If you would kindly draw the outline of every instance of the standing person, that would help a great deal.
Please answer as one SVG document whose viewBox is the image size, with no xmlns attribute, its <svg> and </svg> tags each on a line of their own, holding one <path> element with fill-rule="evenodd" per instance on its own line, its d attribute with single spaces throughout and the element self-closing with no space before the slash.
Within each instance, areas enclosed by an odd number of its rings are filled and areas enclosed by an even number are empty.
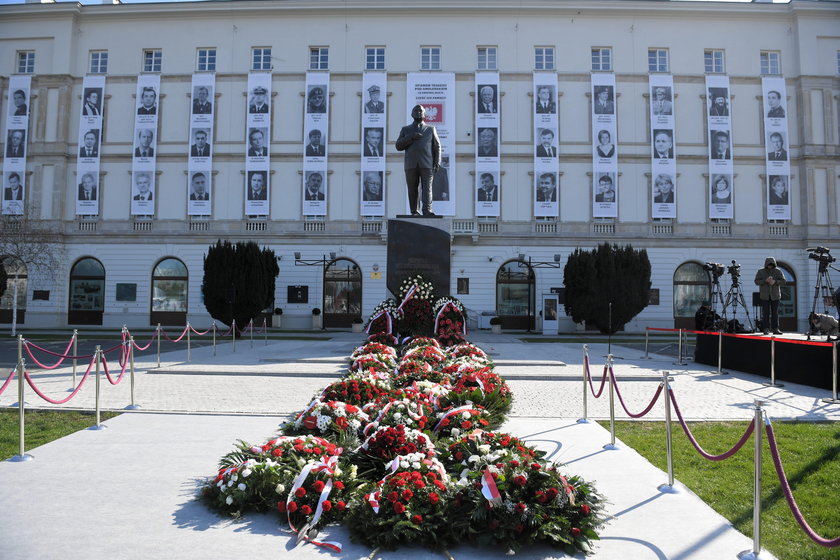
<svg viewBox="0 0 840 560">
<path fill-rule="evenodd" d="M 425 110 L 423 106 L 418 104 L 412 110 L 411 115 L 414 122 L 402 128 L 396 144 L 396 150 L 405 152 L 404 166 L 408 193 L 409 207 L 412 215 L 420 215 L 421 206 L 418 202 L 422 201 L 422 215 L 429 217 L 436 216 L 432 211 L 432 190 L 433 176 L 441 166 L 441 145 L 435 128 L 424 123 Z"/>
<path fill-rule="evenodd" d="M 368 90 L 369 100 L 364 106 L 364 113 L 384 113 L 384 102 L 379 100 L 381 91 L 380 87 L 376 85 L 372 85 Z"/>
<path fill-rule="evenodd" d="M 764 267 L 758 270 L 755 277 L 755 284 L 760 287 L 759 297 L 761 302 L 762 312 L 762 322 L 763 332 L 766 336 L 772 330 L 773 334 L 779 335 L 784 333 L 779 329 L 779 319 L 778 314 L 779 302 L 781 298 L 781 286 L 786 283 L 784 275 L 778 268 L 774 257 L 766 257 Z"/>
</svg>

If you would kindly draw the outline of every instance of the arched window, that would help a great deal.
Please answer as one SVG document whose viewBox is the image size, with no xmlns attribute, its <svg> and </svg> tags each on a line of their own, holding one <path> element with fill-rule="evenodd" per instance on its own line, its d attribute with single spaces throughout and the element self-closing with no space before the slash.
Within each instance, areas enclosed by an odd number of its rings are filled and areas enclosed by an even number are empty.
<svg viewBox="0 0 840 560">
<path fill-rule="evenodd" d="M 535 276 L 532 268 L 524 261 L 516 259 L 504 263 L 497 272 L 496 285 L 496 313 L 501 321 L 501 327 L 507 329 L 534 329 L 535 299 Z"/>
<path fill-rule="evenodd" d="M 679 266 L 674 273 L 673 282 L 673 304 L 674 328 L 694 328 L 694 316 L 700 306 L 705 302 L 710 302 L 711 284 L 709 274 L 700 263 L 688 262 Z M 722 310 L 716 307 L 715 311 L 720 314 Z"/>
<path fill-rule="evenodd" d="M 85 257 L 78 260 L 71 269 L 70 278 L 68 324 L 101 325 L 104 311 L 105 268 L 99 260 L 91 257 Z"/>
<path fill-rule="evenodd" d="M 779 308 L 779 313 L 780 329 L 787 332 L 798 330 L 797 301 L 796 278 L 790 266 L 784 263 L 778 263 L 778 268 L 783 274 L 786 281 L 785 285 L 781 287 L 781 298 Z M 760 311 L 758 316 L 760 317 Z"/>
<path fill-rule="evenodd" d="M 176 326 L 186 326 L 188 304 L 187 296 L 188 292 L 188 271 L 183 262 L 175 258 L 164 258 L 153 268 L 152 283 L 152 291 L 150 321 L 152 325 L 158 324 Z"/>
<path fill-rule="evenodd" d="M 27 299 L 27 268 L 23 262 L 13 257 L 8 256 L 0 258 L 0 266 L 3 266 L 7 275 L 7 282 L 6 291 L 0 299 L 0 323 L 12 323 L 14 315 L 15 324 L 23 324 L 25 321 L 25 315 Z"/>
<path fill-rule="evenodd" d="M 326 264 L 324 271 L 324 297 L 323 306 L 324 312 L 323 323 L 324 327 L 346 328 L 351 326 L 354 318 L 361 317 L 362 301 L 362 280 L 360 268 L 354 261 L 344 258 L 338 258 Z"/>
</svg>

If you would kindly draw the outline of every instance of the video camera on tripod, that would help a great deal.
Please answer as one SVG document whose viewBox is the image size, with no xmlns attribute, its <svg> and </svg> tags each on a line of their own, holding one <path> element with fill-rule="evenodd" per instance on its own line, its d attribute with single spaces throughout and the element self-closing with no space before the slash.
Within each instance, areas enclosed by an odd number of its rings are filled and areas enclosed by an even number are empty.
<svg viewBox="0 0 840 560">
<path fill-rule="evenodd" d="M 821 317 L 829 314 L 832 306 L 840 312 L 840 289 L 834 291 L 828 271 L 829 268 L 838 271 L 835 267 L 830 265 L 838 260 L 830 254 L 830 250 L 822 245 L 811 248 L 806 248 L 809 259 L 818 261 L 818 268 L 811 311 L 809 315 L 809 329 L 807 334 L 809 340 L 812 334 L 820 334 L 820 330 L 813 320 L 815 316 Z M 820 300 L 822 304 L 822 314 L 817 314 L 817 307 Z"/>
<path fill-rule="evenodd" d="M 716 278 L 721 276 L 724 272 L 724 266 L 719 263 L 706 262 L 703 266 L 703 269 L 709 272 Z"/>
<path fill-rule="evenodd" d="M 826 266 L 837 261 L 836 257 L 832 257 L 828 248 L 820 246 L 813 248 L 806 248 L 806 251 L 809 253 L 808 258 L 819 262 L 821 266 Z"/>
<path fill-rule="evenodd" d="M 703 265 L 703 269 L 712 275 L 711 308 L 707 313 L 711 316 L 711 320 L 715 326 L 727 332 L 740 333 L 754 332 L 754 328 L 740 285 L 740 265 L 734 259 L 728 267 L 720 263 L 707 262 Z M 731 276 L 731 286 L 724 297 L 721 289 L 719 279 L 725 272 Z M 737 319 L 739 304 L 744 311 L 749 328 L 744 327 Z M 716 303 L 722 304 L 722 319 L 715 312 Z M 730 310 L 733 318 L 730 320 L 727 315 Z M 704 319 L 704 325 L 708 326 L 708 321 Z"/>
</svg>

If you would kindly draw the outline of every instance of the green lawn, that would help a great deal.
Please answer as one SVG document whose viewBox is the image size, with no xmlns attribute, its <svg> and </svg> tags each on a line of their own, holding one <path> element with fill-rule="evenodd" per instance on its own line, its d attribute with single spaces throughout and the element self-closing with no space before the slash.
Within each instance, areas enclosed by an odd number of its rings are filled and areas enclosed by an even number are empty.
<svg viewBox="0 0 840 560">
<path fill-rule="evenodd" d="M 783 466 L 800 510 L 808 524 L 822 537 L 832 539 L 840 536 L 840 423 L 773 422 L 773 426 Z M 753 488 L 754 440 L 750 439 L 738 453 L 724 461 L 712 462 L 705 459 L 694 449 L 676 420 L 673 425 L 674 476 L 733 524 L 740 531 L 751 538 L 753 534 Z M 763 449 L 761 539 L 762 546 L 781 560 L 827 560 L 840 558 L 840 548 L 829 549 L 814 543 L 796 523 L 784 497 L 768 447 L 766 433 L 762 430 Z M 615 435 L 663 471 L 667 470 L 664 422 L 617 422 Z M 690 422 L 690 430 L 706 453 L 720 454 L 730 449 L 740 438 L 749 423 L 743 422 Z"/>
<path fill-rule="evenodd" d="M 25 447 L 26 451 L 75 432 L 95 425 L 95 414 L 91 412 L 25 410 Z M 19 453 L 19 413 L 17 409 L 5 409 L 0 411 L 0 460 L 6 460 Z M 104 412 L 100 414 L 102 422 L 119 414 Z"/>
</svg>

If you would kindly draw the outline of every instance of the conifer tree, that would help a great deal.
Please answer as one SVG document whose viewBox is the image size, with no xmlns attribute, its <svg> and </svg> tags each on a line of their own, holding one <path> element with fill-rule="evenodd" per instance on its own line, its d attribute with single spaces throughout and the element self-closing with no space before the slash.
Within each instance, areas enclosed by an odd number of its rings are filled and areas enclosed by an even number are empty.
<svg viewBox="0 0 840 560">
<path fill-rule="evenodd" d="M 565 312 L 576 322 L 586 321 L 587 325 L 593 325 L 604 334 L 620 330 L 646 307 L 649 300 L 651 266 L 645 249 L 635 250 L 629 245 L 621 247 L 604 243 L 591 251 L 577 249 L 570 256 L 564 269 L 565 297 Z"/>
<path fill-rule="evenodd" d="M 244 328 L 252 319 L 256 319 L 263 310 L 273 306 L 275 284 L 275 280 L 279 273 L 279 268 L 274 252 L 267 248 L 260 249 L 254 241 L 234 243 L 218 240 L 216 244 L 209 247 L 204 259 L 204 274 L 202 285 L 205 306 L 212 318 L 230 326 L 234 318 L 239 328 Z"/>
<path fill-rule="evenodd" d="M 2 297 L 6 290 L 7 286 L 7 273 L 1 259 L 0 261 L 0 297 Z"/>
</svg>

